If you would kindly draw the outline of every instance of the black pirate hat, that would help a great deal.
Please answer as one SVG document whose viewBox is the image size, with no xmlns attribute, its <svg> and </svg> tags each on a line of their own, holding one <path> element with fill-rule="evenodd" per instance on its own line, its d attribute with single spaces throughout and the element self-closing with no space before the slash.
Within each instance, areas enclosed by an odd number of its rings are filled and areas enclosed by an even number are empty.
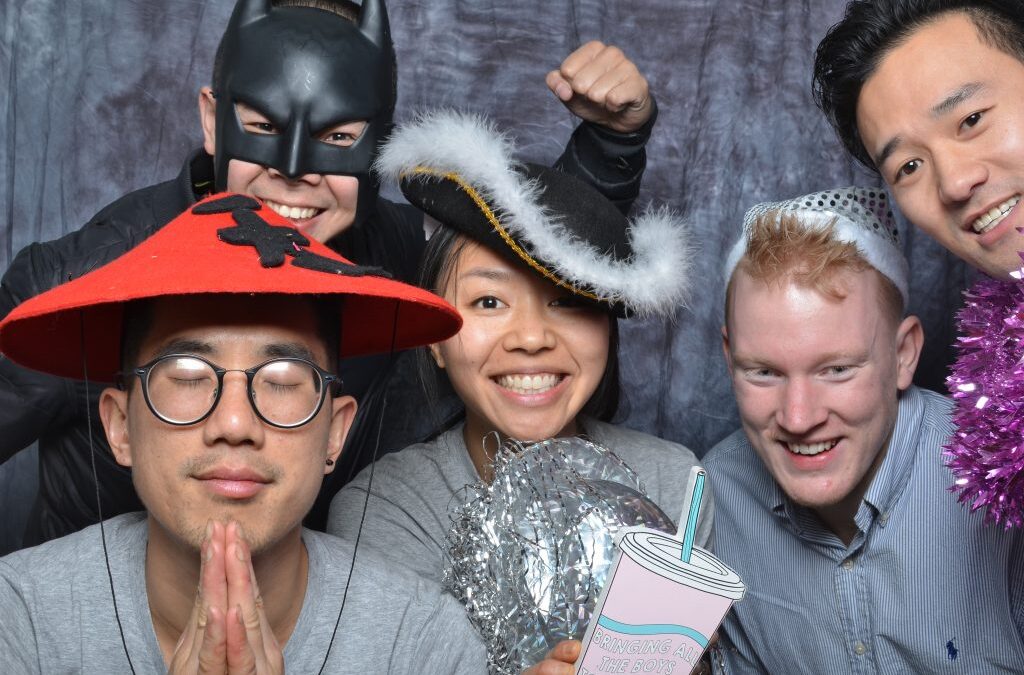
<svg viewBox="0 0 1024 675">
<path fill-rule="evenodd" d="M 689 283 L 690 253 L 687 235 L 681 219 L 667 209 L 649 210 L 634 220 L 627 219 L 613 204 L 588 183 L 549 167 L 515 161 L 511 142 L 491 124 L 474 115 L 437 111 L 399 128 L 382 150 L 374 167 L 385 179 L 397 180 L 406 199 L 436 220 L 530 267 L 543 277 L 586 298 L 609 305 L 618 313 L 670 315 L 686 298 Z"/>
</svg>

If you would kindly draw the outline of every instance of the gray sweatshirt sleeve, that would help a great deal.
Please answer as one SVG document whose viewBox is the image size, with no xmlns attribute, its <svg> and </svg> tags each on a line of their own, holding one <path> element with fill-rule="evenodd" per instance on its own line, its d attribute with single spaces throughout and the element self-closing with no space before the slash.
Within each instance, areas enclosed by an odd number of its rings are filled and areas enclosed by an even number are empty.
<svg viewBox="0 0 1024 675">
<path fill-rule="evenodd" d="M 30 610 L 31 600 L 19 582 L 17 571 L 0 559 L 0 614 L 3 618 L 0 633 L 0 663 L 5 672 L 31 674 L 41 672 L 36 634 Z"/>
<path fill-rule="evenodd" d="M 391 674 L 396 675 L 427 673 L 442 673 L 456 675 L 484 675 L 487 671 L 486 651 L 482 641 L 470 624 L 463 607 L 449 594 L 439 594 L 437 604 L 425 611 L 419 620 L 407 622 L 403 636 L 394 647 Z"/>
</svg>

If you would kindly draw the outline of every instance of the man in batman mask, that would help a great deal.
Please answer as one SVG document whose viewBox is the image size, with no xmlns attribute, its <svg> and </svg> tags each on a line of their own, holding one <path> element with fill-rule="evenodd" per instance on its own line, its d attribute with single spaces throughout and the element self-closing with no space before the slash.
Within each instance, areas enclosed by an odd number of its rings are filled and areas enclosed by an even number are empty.
<svg viewBox="0 0 1024 675">
<path fill-rule="evenodd" d="M 380 198 L 370 168 L 378 145 L 391 128 L 395 99 L 395 64 L 386 11 L 382 0 L 364 0 L 361 6 L 338 0 L 239 0 L 217 53 L 212 88 L 203 88 L 198 96 L 205 146 L 188 157 L 176 179 L 131 193 L 103 209 L 81 229 L 55 241 L 33 244 L 20 252 L 4 276 L 0 290 L 0 318 L 25 299 L 103 265 L 151 235 L 202 196 L 218 189 L 229 189 L 258 197 L 309 235 L 361 264 L 381 266 L 398 279 L 412 280 L 424 243 L 422 216 L 415 209 Z M 97 391 L 89 402 L 82 384 L 29 372 L 0 357 L 0 463 L 38 439 L 40 454 L 40 489 L 22 542 L 25 547 L 73 532 L 97 521 L 97 500 L 105 517 L 140 509 L 128 474 L 112 460 L 95 420 Z M 625 210 L 637 194 L 645 160 L 644 147 L 657 112 L 644 78 L 618 48 L 588 42 L 547 77 L 547 85 L 582 121 L 558 163 L 561 168 L 587 179 Z M 363 410 L 350 439 L 357 449 L 373 444 L 381 414 L 379 376 L 375 388 L 369 385 L 385 364 L 364 362 L 349 368 L 349 392 L 359 397 Z M 100 451 L 95 457 L 99 487 L 93 486 L 89 434 Z M 414 437 L 382 442 L 382 447 L 401 447 Z M 389 410 L 410 409 L 392 401 Z M 343 477 L 358 466 L 335 472 Z"/>
</svg>

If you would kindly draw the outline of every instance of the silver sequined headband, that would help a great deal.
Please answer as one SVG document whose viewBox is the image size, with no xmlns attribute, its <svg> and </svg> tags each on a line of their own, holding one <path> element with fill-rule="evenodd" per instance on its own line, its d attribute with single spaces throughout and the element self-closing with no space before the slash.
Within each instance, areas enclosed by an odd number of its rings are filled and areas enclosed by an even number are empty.
<svg viewBox="0 0 1024 675">
<path fill-rule="evenodd" d="M 744 218 L 743 234 L 730 250 L 725 267 L 725 278 L 727 283 L 747 248 L 749 233 L 755 221 L 765 213 L 773 212 L 793 214 L 800 217 L 800 222 L 809 227 L 825 227 L 834 221 L 834 234 L 838 241 L 855 244 L 866 261 L 892 282 L 900 292 L 905 306 L 909 300 L 909 267 L 901 249 L 895 219 L 889 207 L 885 191 L 872 188 L 848 187 L 815 193 L 784 201 L 759 204 L 748 210 Z"/>
</svg>

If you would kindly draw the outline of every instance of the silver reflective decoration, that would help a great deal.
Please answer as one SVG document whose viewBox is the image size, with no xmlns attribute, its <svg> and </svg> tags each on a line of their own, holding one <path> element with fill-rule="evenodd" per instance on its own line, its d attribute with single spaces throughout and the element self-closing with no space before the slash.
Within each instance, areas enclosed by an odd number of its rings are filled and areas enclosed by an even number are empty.
<svg viewBox="0 0 1024 675">
<path fill-rule="evenodd" d="M 462 507 L 453 510 L 453 524 L 448 536 L 449 565 L 444 574 L 444 586 L 461 600 L 488 647 L 491 673 L 515 675 L 542 659 L 549 649 L 563 639 L 582 639 L 615 554 L 615 534 L 623 527 L 641 525 L 674 534 L 676 529 L 670 518 L 646 496 L 636 474 L 609 449 L 573 436 L 525 445 L 511 440 L 496 452 L 494 482 L 467 486 Z"/>
</svg>

